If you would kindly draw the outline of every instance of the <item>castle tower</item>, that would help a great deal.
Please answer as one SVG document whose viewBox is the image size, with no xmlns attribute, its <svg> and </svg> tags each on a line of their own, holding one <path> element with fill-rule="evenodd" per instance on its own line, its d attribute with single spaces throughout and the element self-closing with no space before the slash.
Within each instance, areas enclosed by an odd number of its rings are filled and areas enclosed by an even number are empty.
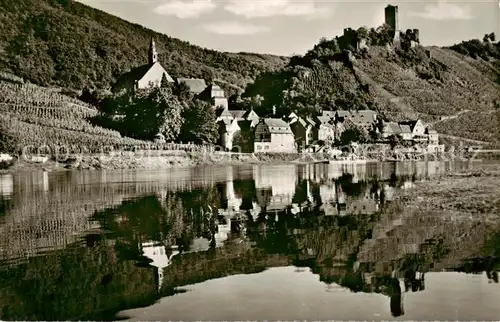
<svg viewBox="0 0 500 322">
<path fill-rule="evenodd" d="M 152 65 L 156 63 L 158 59 L 155 42 L 153 38 L 151 38 L 150 46 L 148 56 L 149 60 L 149 64 Z"/>
<path fill-rule="evenodd" d="M 398 34 L 400 26 L 399 27 L 398 10 L 398 6 L 388 5 L 387 5 L 385 9 L 385 23 L 391 27 L 392 31 L 391 30 L 391 35 L 393 38 Z"/>
</svg>

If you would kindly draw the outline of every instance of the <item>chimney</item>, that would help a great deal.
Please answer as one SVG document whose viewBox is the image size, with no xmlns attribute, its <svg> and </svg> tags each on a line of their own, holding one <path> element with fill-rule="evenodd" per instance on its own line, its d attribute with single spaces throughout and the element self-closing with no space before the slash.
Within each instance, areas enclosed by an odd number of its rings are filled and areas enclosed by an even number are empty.
<svg viewBox="0 0 500 322">
<path fill-rule="evenodd" d="M 273 116 L 277 115 L 276 114 L 276 106 L 273 106 L 272 113 Z"/>
</svg>

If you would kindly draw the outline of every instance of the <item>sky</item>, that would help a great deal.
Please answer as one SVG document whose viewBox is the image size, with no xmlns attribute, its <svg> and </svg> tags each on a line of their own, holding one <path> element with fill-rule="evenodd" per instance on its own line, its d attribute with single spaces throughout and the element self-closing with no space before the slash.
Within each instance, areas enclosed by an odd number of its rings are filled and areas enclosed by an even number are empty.
<svg viewBox="0 0 500 322">
<path fill-rule="evenodd" d="M 282 55 L 303 54 L 312 47 L 323 37 L 330 39 L 341 34 L 345 27 L 357 28 L 361 26 L 376 27 L 384 23 L 384 7 L 388 4 L 397 5 L 399 9 L 399 22 L 401 30 L 420 28 L 420 42 L 426 46 L 431 45 L 444 46 L 475 38 L 482 38 L 485 33 L 495 32 L 500 37 L 500 0 L 429 0 L 421 1 L 399 0 L 250 0 L 78 0 L 83 3 L 162 33 L 203 47 L 230 52 L 252 52 Z"/>
</svg>

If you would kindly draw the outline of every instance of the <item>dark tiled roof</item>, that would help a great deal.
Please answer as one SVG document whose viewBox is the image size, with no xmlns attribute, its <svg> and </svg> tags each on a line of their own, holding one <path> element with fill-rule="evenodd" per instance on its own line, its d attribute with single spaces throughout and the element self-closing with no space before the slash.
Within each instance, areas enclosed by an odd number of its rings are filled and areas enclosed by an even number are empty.
<svg viewBox="0 0 500 322">
<path fill-rule="evenodd" d="M 265 124 L 271 127 L 284 127 L 289 128 L 289 126 L 286 122 L 281 119 L 273 118 L 267 118 L 263 120 Z"/>
<path fill-rule="evenodd" d="M 216 110 L 216 117 L 233 117 L 229 110 L 226 108 L 220 108 Z"/>
<path fill-rule="evenodd" d="M 406 125 L 402 124 L 401 126 L 400 124 L 401 133 L 406 133 L 411 134 L 412 132 L 409 125 Z"/>
<path fill-rule="evenodd" d="M 332 118 L 330 117 L 335 117 L 336 111 L 322 111 L 322 117 L 327 117 Z"/>
<path fill-rule="evenodd" d="M 205 82 L 206 81 L 202 79 L 188 78 L 177 78 L 177 82 L 180 83 L 185 83 L 189 88 L 192 93 L 198 94 L 204 91 L 207 86 Z"/>
<path fill-rule="evenodd" d="M 400 122 L 401 125 L 408 125 L 410 128 L 413 133 L 413 131 L 416 124 L 417 124 L 418 120 L 414 120 L 412 121 L 408 121 Z"/>
<path fill-rule="evenodd" d="M 401 133 L 401 128 L 399 124 L 395 122 L 386 122 L 388 123 L 384 123 L 384 133 L 396 135 Z"/>
<path fill-rule="evenodd" d="M 329 116 L 320 116 L 319 115 L 318 120 L 321 124 L 327 125 L 325 124 L 330 124 L 331 121 L 332 123 L 332 118 Z"/>
<path fill-rule="evenodd" d="M 351 112 L 346 110 L 340 110 L 336 111 L 336 113 L 337 118 L 338 117 L 344 118 L 348 117 L 347 118 L 352 116 Z"/>
</svg>

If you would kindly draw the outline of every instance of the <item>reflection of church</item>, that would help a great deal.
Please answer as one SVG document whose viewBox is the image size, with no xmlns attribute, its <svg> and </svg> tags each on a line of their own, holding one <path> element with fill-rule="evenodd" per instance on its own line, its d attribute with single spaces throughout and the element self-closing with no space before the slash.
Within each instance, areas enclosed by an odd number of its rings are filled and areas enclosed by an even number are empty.
<svg viewBox="0 0 500 322">
<path fill-rule="evenodd" d="M 150 265 L 157 268 L 158 290 L 160 290 L 163 282 L 163 277 L 164 269 L 169 266 L 172 262 L 173 257 L 180 253 L 175 245 L 171 249 L 167 250 L 165 246 L 161 243 L 152 241 L 150 242 L 142 242 L 139 246 L 143 253 L 145 257 L 151 260 Z"/>
</svg>

